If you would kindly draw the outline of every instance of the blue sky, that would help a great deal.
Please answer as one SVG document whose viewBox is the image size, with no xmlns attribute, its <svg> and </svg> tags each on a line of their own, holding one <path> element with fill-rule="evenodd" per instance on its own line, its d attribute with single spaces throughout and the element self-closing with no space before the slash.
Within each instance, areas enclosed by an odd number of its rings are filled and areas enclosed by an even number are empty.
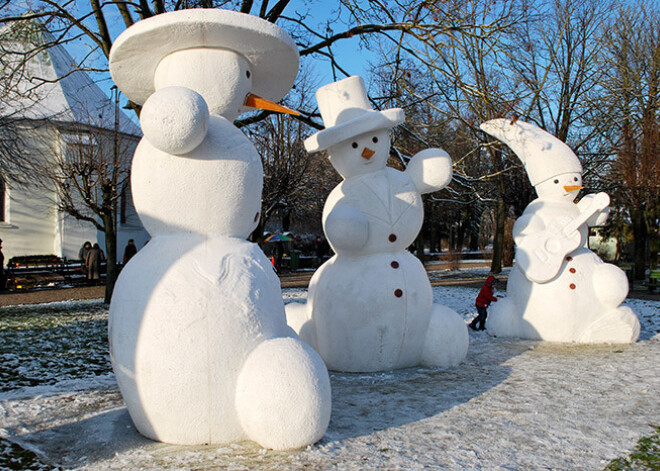
<svg viewBox="0 0 660 471">
<path fill-rule="evenodd" d="M 361 75 L 368 80 L 370 67 L 368 58 L 375 56 L 361 47 L 357 38 L 350 38 L 339 41 L 333 47 L 333 51 L 340 59 L 342 66 L 348 72 L 353 75 Z M 331 16 L 335 2 L 329 2 L 321 0 L 307 2 L 303 8 L 309 8 L 312 24 L 319 27 Z M 314 59 L 312 67 L 314 75 L 317 79 L 319 86 L 332 82 L 333 80 L 330 64 L 326 61 Z M 66 45 L 67 49 L 74 59 L 79 60 L 87 55 L 93 47 L 92 43 L 84 37 Z M 108 73 L 93 73 L 92 77 L 107 95 L 111 96 L 111 87 L 114 85 Z M 118 14 L 107 18 L 111 35 L 114 39 L 125 30 L 124 23 Z M 107 60 L 97 51 L 97 60 L 94 65 L 100 67 L 107 67 Z M 297 4 L 292 4 L 285 10 L 285 14 L 293 17 Z M 338 24 L 336 28 L 337 33 L 344 29 Z M 122 97 L 121 101 L 122 105 L 126 104 L 126 99 Z M 77 4 L 82 5 L 84 1 Z"/>
</svg>

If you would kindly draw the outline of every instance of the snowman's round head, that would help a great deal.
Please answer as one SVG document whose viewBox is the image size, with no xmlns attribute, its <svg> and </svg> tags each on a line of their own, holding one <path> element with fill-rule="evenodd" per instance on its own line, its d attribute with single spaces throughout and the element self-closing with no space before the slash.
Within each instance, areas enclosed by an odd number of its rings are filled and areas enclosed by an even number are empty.
<svg viewBox="0 0 660 471">
<path fill-rule="evenodd" d="M 579 192 L 582 188 L 582 178 L 581 173 L 574 172 L 572 173 L 566 173 L 555 176 L 537 184 L 535 188 L 539 198 L 573 202 L 575 200 Z"/>
<path fill-rule="evenodd" d="M 330 161 L 333 166 L 340 174 L 345 179 L 366 174 L 383 169 L 386 165 L 389 154 L 390 144 L 389 134 L 387 129 L 378 129 L 370 132 L 358 135 L 349 140 L 343 141 L 328 148 L 327 151 Z"/>
<path fill-rule="evenodd" d="M 194 48 L 172 52 L 162 59 L 155 70 L 154 83 L 156 90 L 172 86 L 180 86 L 189 88 L 200 94 L 206 102 L 210 113 L 216 115 L 221 115 L 232 122 L 243 110 L 243 105 L 252 88 L 252 72 L 250 63 L 241 55 L 232 50 L 211 48 Z"/>
<path fill-rule="evenodd" d="M 258 17 L 238 12 L 213 8 L 185 9 L 153 16 L 137 23 L 124 31 L 114 42 L 109 57 L 110 72 L 115 83 L 127 97 L 136 103 L 142 104 L 159 88 L 155 81 L 158 74 L 161 88 L 168 85 L 163 83 L 163 70 L 156 72 L 156 68 L 178 66 L 180 70 L 169 70 L 175 85 L 190 87 L 206 98 L 211 93 L 209 108 L 213 110 L 226 110 L 230 118 L 239 111 L 234 102 L 245 98 L 243 91 L 246 72 L 245 67 L 249 62 L 251 87 L 249 91 L 264 99 L 276 102 L 285 96 L 292 86 L 298 71 L 299 57 L 296 43 L 288 33 L 273 23 Z M 216 99 L 227 90 L 232 99 L 226 103 Z M 190 82 L 182 83 L 184 77 L 191 78 Z M 191 57 L 200 58 L 196 63 Z M 225 54 L 217 51 L 234 52 Z"/>
</svg>

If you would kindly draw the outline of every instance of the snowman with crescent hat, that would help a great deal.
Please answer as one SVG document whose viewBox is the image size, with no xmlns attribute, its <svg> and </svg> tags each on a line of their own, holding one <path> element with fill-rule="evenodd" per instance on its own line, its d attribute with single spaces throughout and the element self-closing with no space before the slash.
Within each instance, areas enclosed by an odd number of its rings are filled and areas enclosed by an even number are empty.
<svg viewBox="0 0 660 471">
<path fill-rule="evenodd" d="M 258 226 L 263 178 L 262 162 L 250 140 L 232 124 L 234 119 L 249 106 L 287 111 L 274 103 L 288 92 L 298 71 L 298 53 L 293 39 L 284 31 L 266 20 L 236 12 L 213 9 L 194 9 L 162 14 L 139 22 L 117 38 L 110 55 L 110 73 L 118 86 L 134 103 L 144 103 L 140 119 L 144 135 L 134 154 L 131 181 L 136 211 L 153 239 L 124 267 L 115 288 L 109 313 L 109 334 L 111 358 L 115 375 L 133 422 L 143 435 L 159 441 L 178 444 L 226 443 L 250 439 L 267 448 L 284 449 L 304 447 L 321 439 L 328 425 L 330 414 L 330 385 L 326 367 L 316 352 L 298 339 L 287 325 L 279 282 L 263 252 L 245 239 Z"/>
<path fill-rule="evenodd" d="M 602 262 L 599 257 L 586 247 L 589 226 L 604 225 L 608 215 L 609 196 L 605 193 L 586 195 L 577 204 L 573 203 L 582 187 L 582 167 L 577 157 L 565 143 L 534 125 L 525 122 L 496 119 L 482 123 L 481 129 L 507 144 L 521 160 L 538 195 L 514 224 L 513 235 L 516 246 L 516 262 L 510 274 L 507 286 L 507 297 L 495 304 L 487 320 L 487 329 L 491 335 L 563 342 L 590 343 L 631 343 L 639 339 L 640 325 L 635 313 L 628 307 L 620 305 L 628 294 L 628 282 L 624 273 L 616 266 Z"/>
<path fill-rule="evenodd" d="M 452 180 L 452 165 L 450 155 L 439 149 L 426 149 L 413 156 L 404 172 L 386 167 L 390 146 L 389 129 L 402 123 L 405 119 L 403 110 L 397 108 L 380 111 L 371 109 L 363 79 L 355 76 L 321 87 L 315 95 L 326 128 L 308 138 L 304 143 L 309 152 L 326 150 L 331 163 L 344 179 L 329 195 L 324 208 L 322 221 L 326 238 L 336 254 L 318 269 L 311 280 L 306 304 L 292 303 L 287 306 L 287 320 L 303 339 L 315 347 L 331 370 L 354 372 L 381 371 L 418 365 L 433 366 L 454 366 L 466 356 L 469 340 L 465 322 L 458 314 L 445 306 L 433 302 L 432 291 L 423 264 L 405 249 L 415 240 L 424 220 L 421 194 L 441 189 Z"/>
</svg>

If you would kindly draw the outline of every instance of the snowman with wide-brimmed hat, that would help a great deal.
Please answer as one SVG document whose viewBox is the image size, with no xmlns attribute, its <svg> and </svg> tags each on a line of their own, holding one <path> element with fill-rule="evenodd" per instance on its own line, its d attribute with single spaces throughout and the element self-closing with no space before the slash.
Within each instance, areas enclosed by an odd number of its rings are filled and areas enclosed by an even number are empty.
<svg viewBox="0 0 660 471">
<path fill-rule="evenodd" d="M 331 163 L 344 179 L 329 195 L 323 211 L 323 230 L 336 255 L 320 267 L 311 280 L 307 304 L 287 304 L 287 320 L 303 339 L 314 346 L 332 370 L 355 372 L 381 371 L 417 365 L 451 366 L 460 362 L 466 354 L 469 340 L 464 320 L 446 306 L 434 303 L 430 284 L 423 265 L 405 249 L 415 240 L 423 221 L 422 194 L 441 189 L 452 180 L 452 163 L 447 153 L 439 149 L 427 149 L 413 156 L 404 172 L 386 167 L 390 149 L 388 130 L 404 121 L 404 111 L 398 108 L 379 111 L 371 109 L 364 81 L 358 75 L 321 87 L 315 95 L 326 128 L 305 140 L 307 151 L 326 151 Z"/>
<path fill-rule="evenodd" d="M 604 263 L 587 247 L 588 227 L 604 225 L 608 214 L 609 196 L 605 193 L 587 194 L 576 205 L 574 202 L 582 188 L 582 167 L 578 158 L 567 144 L 535 125 L 518 120 L 498 118 L 481 124 L 482 130 L 507 144 L 522 162 L 539 197 L 530 203 L 513 227 L 513 235 L 516 246 L 516 262 L 510 274 L 507 285 L 507 297 L 496 302 L 487 319 L 487 332 L 499 337 L 515 337 L 563 342 L 592 343 L 628 343 L 636 341 L 640 332 L 639 320 L 629 307 L 621 305 L 628 292 L 628 281 L 622 270 L 611 264 Z"/>
<path fill-rule="evenodd" d="M 261 160 L 251 142 L 232 123 L 245 108 L 257 106 L 283 111 L 275 102 L 288 92 L 297 74 L 298 54 L 294 41 L 285 31 L 265 20 L 232 11 L 201 9 L 162 14 L 139 22 L 119 36 L 110 54 L 110 70 L 117 85 L 133 102 L 144 104 L 140 118 L 144 136 L 137 148 L 132 165 L 132 189 L 136 210 L 153 239 L 124 268 L 115 288 L 110 310 L 109 329 L 111 357 L 118 384 L 137 429 L 147 437 L 168 443 L 185 444 L 226 443 L 250 439 L 273 449 L 299 448 L 314 443 L 323 436 L 330 418 L 330 385 L 325 364 L 315 351 L 298 339 L 287 325 L 279 282 L 263 252 L 246 239 L 259 223 L 263 174 Z"/>
</svg>

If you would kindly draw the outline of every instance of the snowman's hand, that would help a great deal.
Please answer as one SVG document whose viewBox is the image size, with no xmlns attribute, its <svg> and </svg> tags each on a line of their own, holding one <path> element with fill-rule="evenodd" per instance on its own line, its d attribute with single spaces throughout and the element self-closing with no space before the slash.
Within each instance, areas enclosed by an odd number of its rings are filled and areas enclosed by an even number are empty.
<svg viewBox="0 0 660 471">
<path fill-rule="evenodd" d="M 340 251 L 355 251 L 360 249 L 366 244 L 369 233 L 369 228 L 368 219 L 359 211 L 354 208 L 348 207 L 339 207 L 332 210 L 328 215 L 325 221 L 324 227 L 327 238 L 334 248 Z"/>
<path fill-rule="evenodd" d="M 206 136 L 208 130 L 209 116 L 208 107 L 203 97 L 193 90 L 183 87 L 167 87 L 157 91 L 149 97 L 143 106 L 140 116 L 140 122 L 145 139 L 158 149 L 169 154 L 180 155 L 186 154 L 199 146 Z"/>
<path fill-rule="evenodd" d="M 608 205 L 599 211 L 587 220 L 586 223 L 588 227 L 597 226 L 604 226 L 608 218 L 610 212 L 609 205 Z M 591 205 L 597 198 L 601 198 L 605 199 L 605 197 L 609 198 L 606 193 L 602 192 L 597 194 L 593 194 L 585 195 L 578 203 L 578 207 L 581 212 L 587 210 Z"/>
<path fill-rule="evenodd" d="M 436 148 L 430 148 L 419 152 L 411 158 L 406 169 L 406 173 L 410 176 L 419 192 L 423 194 L 440 190 L 450 183 L 452 178 L 452 161 L 450 156 L 444 150 Z"/>
</svg>

